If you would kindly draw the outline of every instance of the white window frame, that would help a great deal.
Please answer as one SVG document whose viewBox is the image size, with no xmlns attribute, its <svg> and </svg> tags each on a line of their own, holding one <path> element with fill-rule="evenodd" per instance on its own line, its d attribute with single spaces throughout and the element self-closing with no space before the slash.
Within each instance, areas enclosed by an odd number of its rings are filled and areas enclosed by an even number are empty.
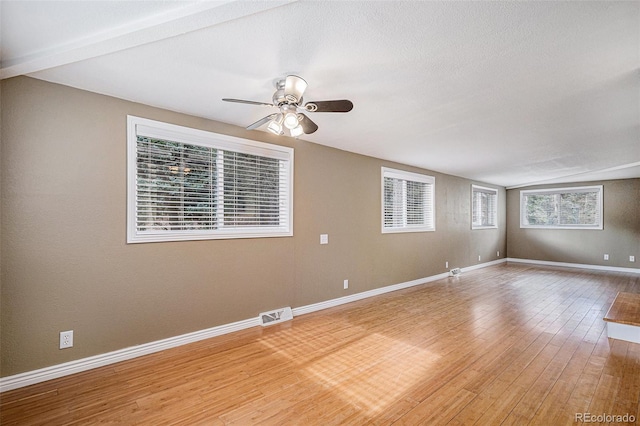
<svg viewBox="0 0 640 426">
<path fill-rule="evenodd" d="M 427 175 L 400 170 L 386 167 L 381 167 L 381 227 L 382 233 L 422 232 L 428 232 L 435 231 L 435 177 Z M 406 223 L 406 211 L 404 211 L 405 217 L 403 226 L 399 227 L 385 227 L 385 178 L 391 178 L 422 183 L 426 183 L 431 192 L 430 197 L 430 203 L 426 199 L 424 212 L 427 224 L 421 225 L 410 225 Z"/>
<path fill-rule="evenodd" d="M 471 199 L 471 224 L 473 230 L 484 229 L 498 229 L 498 190 L 494 188 L 491 188 L 478 185 L 472 184 Z M 493 224 L 489 225 L 476 225 L 473 220 L 475 215 L 474 213 L 478 207 L 480 210 L 483 206 L 479 205 L 474 204 L 474 192 L 480 192 L 490 194 L 495 197 L 495 209 L 494 214 L 492 220 Z"/>
<path fill-rule="evenodd" d="M 127 243 L 137 243 L 177 241 L 220 239 L 275 237 L 287 237 L 293 235 L 293 180 L 294 152 L 293 148 L 265 143 L 176 125 L 129 115 L 127 119 Z M 280 211 L 283 221 L 279 226 L 267 227 L 226 228 L 221 225 L 218 229 L 206 230 L 138 231 L 137 226 L 136 182 L 137 174 L 137 139 L 140 134 L 151 138 L 207 147 L 284 160 L 285 167 L 280 172 L 287 190 L 282 194 Z"/>
<path fill-rule="evenodd" d="M 603 214 L 603 185 L 595 185 L 593 186 L 582 186 L 558 188 L 553 188 L 529 190 L 520 190 L 520 228 L 545 229 L 557 229 L 602 230 L 604 221 Z M 543 195 L 569 193 L 574 193 L 577 192 L 598 192 L 597 204 L 598 202 L 598 223 L 594 224 L 571 224 L 549 225 L 532 225 L 525 222 L 526 212 L 525 197 L 528 195 Z"/>
</svg>

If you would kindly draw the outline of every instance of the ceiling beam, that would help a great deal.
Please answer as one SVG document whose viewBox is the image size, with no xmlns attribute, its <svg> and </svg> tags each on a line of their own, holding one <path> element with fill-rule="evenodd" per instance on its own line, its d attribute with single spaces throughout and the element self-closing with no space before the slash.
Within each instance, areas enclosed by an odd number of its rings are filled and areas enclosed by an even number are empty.
<svg viewBox="0 0 640 426">
<path fill-rule="evenodd" d="M 634 162 L 604 169 L 587 171 L 575 174 L 565 175 L 554 178 L 520 184 L 512 186 L 507 186 L 506 189 L 514 189 L 537 185 L 557 183 L 562 183 L 581 182 L 607 180 L 636 178 L 640 177 L 640 162 Z"/>
<path fill-rule="evenodd" d="M 0 79 L 4 79 L 36 72 L 112 53 L 184 34 L 262 12 L 295 2 L 296 0 L 279 0 L 248 2 L 237 0 L 227 1 L 203 1 L 140 20 L 135 21 L 100 34 L 82 39 L 36 54 L 3 62 L 0 71 Z"/>
</svg>

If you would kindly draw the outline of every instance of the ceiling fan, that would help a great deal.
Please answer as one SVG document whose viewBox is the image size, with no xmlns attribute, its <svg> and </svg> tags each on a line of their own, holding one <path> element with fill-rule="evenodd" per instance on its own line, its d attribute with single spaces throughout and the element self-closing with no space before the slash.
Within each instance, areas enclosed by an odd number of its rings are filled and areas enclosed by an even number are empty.
<svg viewBox="0 0 640 426">
<path fill-rule="evenodd" d="M 223 98 L 222 101 L 274 107 L 278 107 L 279 112 L 273 113 L 248 126 L 247 130 L 253 130 L 269 122 L 268 130 L 275 134 L 296 137 L 301 135 L 314 133 L 319 127 L 308 116 L 297 110 L 299 109 L 309 112 L 348 112 L 352 110 L 354 104 L 348 100 L 312 101 L 303 105 L 303 95 L 308 85 L 306 81 L 297 75 L 289 75 L 284 79 L 275 82 L 276 90 L 272 98 L 272 103 L 268 103 L 228 98 Z"/>
</svg>

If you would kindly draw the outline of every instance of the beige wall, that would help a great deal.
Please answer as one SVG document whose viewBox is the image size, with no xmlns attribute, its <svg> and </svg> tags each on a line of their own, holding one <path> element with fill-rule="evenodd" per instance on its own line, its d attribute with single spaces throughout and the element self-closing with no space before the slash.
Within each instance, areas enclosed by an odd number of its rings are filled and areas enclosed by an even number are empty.
<svg viewBox="0 0 640 426">
<path fill-rule="evenodd" d="M 7 376 L 257 316 L 259 312 L 283 306 L 298 307 L 445 272 L 445 262 L 461 267 L 489 261 L 506 255 L 505 190 L 500 188 L 500 230 L 470 230 L 470 180 L 436 174 L 436 231 L 427 233 L 380 234 L 380 166 L 390 166 L 412 171 L 421 170 L 347 152 L 202 119 L 24 77 L 2 81 L 1 234 L 1 376 Z M 294 237 L 277 238 L 126 244 L 126 114 L 295 147 Z M 58 332 L 74 329 L 74 348 L 58 350 Z M 329 245 L 319 245 L 319 234 L 329 233 Z M 350 289 L 343 290 L 343 279 L 349 279 Z"/>
<path fill-rule="evenodd" d="M 519 199 L 521 189 L 512 189 L 507 191 L 507 214 L 508 254 L 510 258 L 516 258 L 619 267 L 640 268 L 640 179 L 618 180 L 537 186 L 525 188 L 532 189 L 592 185 L 603 185 L 604 215 L 604 223 L 603 230 L 564 230 L 519 228 Z M 636 263 L 629 262 L 629 255 L 635 256 Z M 608 261 L 603 260 L 605 252 L 610 256 Z"/>
</svg>

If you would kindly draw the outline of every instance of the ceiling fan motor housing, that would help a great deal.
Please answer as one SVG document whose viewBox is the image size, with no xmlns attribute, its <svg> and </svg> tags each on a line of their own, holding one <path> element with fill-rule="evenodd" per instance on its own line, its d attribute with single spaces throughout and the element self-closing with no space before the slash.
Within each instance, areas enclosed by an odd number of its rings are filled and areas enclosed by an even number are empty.
<svg viewBox="0 0 640 426">
<path fill-rule="evenodd" d="M 314 101 L 304 105 L 303 100 L 303 95 L 307 87 L 307 82 L 301 77 L 294 75 L 289 75 L 284 79 L 275 80 L 276 91 L 273 95 L 271 104 L 260 102 L 228 98 L 222 98 L 223 101 L 275 107 L 279 109 L 279 113 L 273 113 L 248 126 L 247 130 L 253 130 L 269 122 L 268 130 L 276 134 L 286 134 L 296 138 L 302 134 L 313 134 L 319 127 L 303 113 L 297 111 L 299 107 L 306 112 L 349 112 L 353 107 L 353 102 L 346 100 Z"/>
<path fill-rule="evenodd" d="M 274 105 L 281 107 L 284 103 L 285 104 L 297 105 L 302 103 L 303 98 L 298 99 L 294 96 L 290 94 L 289 95 L 285 94 L 284 86 L 285 84 L 285 80 L 281 80 L 276 83 L 277 89 L 273 95 L 272 100 Z"/>
<path fill-rule="evenodd" d="M 288 103 L 284 93 L 284 89 L 278 89 L 274 94 L 272 100 L 273 100 L 273 104 L 277 106 Z"/>
</svg>

